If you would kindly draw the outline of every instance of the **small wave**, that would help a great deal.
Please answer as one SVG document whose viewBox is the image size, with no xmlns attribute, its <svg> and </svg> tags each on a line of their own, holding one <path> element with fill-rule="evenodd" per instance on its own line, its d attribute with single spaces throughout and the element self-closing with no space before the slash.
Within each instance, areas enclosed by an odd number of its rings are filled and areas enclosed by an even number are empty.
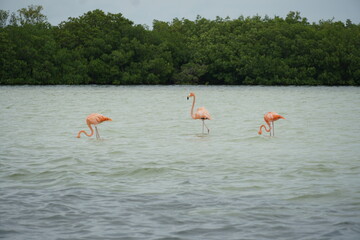
<svg viewBox="0 0 360 240">
<path fill-rule="evenodd" d="M 341 236 L 345 236 L 344 235 L 343 233 L 348 231 L 348 229 L 346 228 L 339 228 L 341 229 L 331 230 L 328 232 L 322 235 L 324 237 L 334 239 L 338 239 L 340 238 L 341 240 Z"/>
<path fill-rule="evenodd" d="M 332 191 L 334 192 L 324 193 L 311 193 L 305 194 L 298 196 L 290 198 L 287 200 L 294 201 L 299 201 L 306 200 L 317 199 L 333 197 L 338 197 L 340 195 L 340 191 Z"/>
<path fill-rule="evenodd" d="M 31 178 L 35 173 L 32 172 L 28 170 L 24 169 L 18 169 L 18 171 L 17 169 L 15 173 L 15 171 L 11 171 L 7 173 L 6 177 L 13 180 L 21 180 L 27 178 Z"/>
<path fill-rule="evenodd" d="M 260 138 L 258 137 L 262 137 L 258 135 L 254 135 L 244 138 L 246 140 L 257 140 Z M 262 136 L 264 138 L 268 138 L 266 136 Z"/>
<path fill-rule="evenodd" d="M 125 151 L 117 150 L 109 152 L 109 155 L 121 155 L 127 153 Z"/>
<path fill-rule="evenodd" d="M 25 177 L 32 175 L 32 173 L 28 172 L 25 172 L 21 173 L 12 173 L 7 176 L 9 178 L 14 180 L 18 180 Z"/>
<path fill-rule="evenodd" d="M 191 184 L 190 180 L 186 180 L 182 182 L 181 181 L 180 185 L 184 185 Z"/>
<path fill-rule="evenodd" d="M 51 160 L 50 161 L 54 163 L 58 162 L 62 162 L 72 160 L 75 158 L 68 156 L 66 157 L 57 157 Z"/>
<path fill-rule="evenodd" d="M 4 236 L 5 238 L 6 235 L 10 235 L 11 233 L 11 235 L 19 233 L 18 231 L 12 230 L 6 230 L 0 229 L 0 236 Z"/>
<path fill-rule="evenodd" d="M 326 174 L 330 174 L 335 173 L 335 170 L 332 168 L 326 166 L 322 164 L 318 164 L 318 165 L 311 166 L 307 166 L 300 169 L 296 170 L 296 174 L 310 176 L 314 176 Z"/>
<path fill-rule="evenodd" d="M 158 175 L 162 175 L 172 171 L 174 171 L 174 169 L 163 167 L 159 167 L 161 168 L 139 168 L 132 171 L 127 174 L 130 176 L 136 176 L 145 177 Z"/>
</svg>

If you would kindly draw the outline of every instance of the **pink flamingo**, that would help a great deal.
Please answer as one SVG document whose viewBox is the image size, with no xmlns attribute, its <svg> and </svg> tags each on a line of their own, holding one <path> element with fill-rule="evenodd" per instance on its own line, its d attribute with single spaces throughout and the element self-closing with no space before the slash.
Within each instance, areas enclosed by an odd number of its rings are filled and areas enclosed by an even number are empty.
<svg viewBox="0 0 360 240">
<path fill-rule="evenodd" d="M 192 91 L 187 97 L 188 101 L 190 97 L 193 97 L 193 101 L 191 111 L 191 117 L 194 119 L 201 119 L 203 123 L 202 132 L 203 134 L 204 132 L 204 125 L 207 129 L 209 134 L 209 129 L 206 125 L 204 121 L 206 120 L 210 120 L 212 119 L 210 114 L 207 109 L 206 109 L 203 107 L 198 108 L 195 113 L 194 115 L 193 111 L 195 103 L 195 98 L 196 98 L 194 93 Z"/>
<path fill-rule="evenodd" d="M 271 135 L 271 130 L 273 130 L 273 137 L 274 135 L 274 121 L 276 121 L 280 119 L 285 119 L 284 117 L 280 115 L 275 112 L 269 112 L 264 115 L 264 119 L 267 124 L 269 127 L 269 129 L 267 129 L 265 125 L 261 125 L 259 130 L 258 133 L 259 134 L 261 135 L 262 133 L 262 128 L 264 127 L 266 132 L 270 132 L 270 137 Z"/>
<path fill-rule="evenodd" d="M 112 121 L 112 119 L 104 116 L 100 114 L 96 113 L 93 113 L 86 117 L 86 122 L 91 131 L 90 135 L 83 130 L 82 130 L 78 132 L 77 138 L 80 138 L 81 133 L 84 133 L 86 136 L 91 137 L 94 133 L 94 131 L 91 125 L 93 125 L 95 126 L 96 136 L 97 139 L 100 139 L 100 136 L 96 125 L 101 123 L 104 121 Z"/>
</svg>

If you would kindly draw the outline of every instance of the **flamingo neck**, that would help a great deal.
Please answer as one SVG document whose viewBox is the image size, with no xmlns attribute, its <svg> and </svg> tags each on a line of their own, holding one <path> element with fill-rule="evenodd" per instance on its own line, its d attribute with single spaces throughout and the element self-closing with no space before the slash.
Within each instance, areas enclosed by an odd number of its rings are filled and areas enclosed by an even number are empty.
<svg viewBox="0 0 360 240">
<path fill-rule="evenodd" d="M 261 136 L 262 132 L 262 128 L 264 128 L 266 132 L 270 132 L 271 128 L 270 124 L 269 126 L 269 129 L 266 128 L 266 125 L 261 125 L 259 129 L 259 132 L 258 132 Z"/>
<path fill-rule="evenodd" d="M 193 101 L 191 111 L 191 116 L 194 120 L 195 118 L 195 117 L 193 113 L 193 111 L 195 103 L 195 94 L 193 97 Z"/>
<path fill-rule="evenodd" d="M 84 133 L 86 136 L 91 137 L 94 133 L 94 131 L 91 125 L 92 124 L 88 124 L 89 129 L 90 127 L 91 133 L 89 134 L 85 131 L 83 130 L 79 131 L 78 136 L 77 134 L 77 138 L 80 138 L 81 133 Z"/>
</svg>

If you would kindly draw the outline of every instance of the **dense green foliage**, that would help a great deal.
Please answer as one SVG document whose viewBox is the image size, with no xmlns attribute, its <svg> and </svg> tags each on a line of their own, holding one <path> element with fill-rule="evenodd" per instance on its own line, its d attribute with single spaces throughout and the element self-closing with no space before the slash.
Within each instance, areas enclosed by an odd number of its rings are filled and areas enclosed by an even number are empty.
<svg viewBox="0 0 360 240">
<path fill-rule="evenodd" d="M 354 24 L 349 20 L 345 23 L 329 20 L 311 24 L 297 12 L 290 12 L 285 19 L 278 17 L 273 18 L 256 16 L 245 18 L 241 16 L 237 19 L 219 18 L 212 20 L 199 17 L 194 21 L 183 19 L 175 19 L 171 22 L 154 21 L 152 30 L 144 26 L 135 24 L 120 14 L 106 14 L 100 10 L 90 11 L 77 18 L 70 18 L 57 26 L 51 26 L 41 12 L 42 7 L 33 5 L 11 14 L 7 11 L 0 10 L 0 85 L 25 84 L 193 84 L 304 85 L 360 85 L 360 25 Z"/>
</svg>

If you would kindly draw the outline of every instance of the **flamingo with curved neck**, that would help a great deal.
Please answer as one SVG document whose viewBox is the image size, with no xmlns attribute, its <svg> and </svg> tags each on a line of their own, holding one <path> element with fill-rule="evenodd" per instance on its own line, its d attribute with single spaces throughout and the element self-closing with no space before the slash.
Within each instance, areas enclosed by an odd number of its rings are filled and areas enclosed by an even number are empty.
<svg viewBox="0 0 360 240">
<path fill-rule="evenodd" d="M 86 136 L 90 137 L 94 134 L 94 130 L 92 127 L 92 125 L 94 125 L 97 139 L 101 139 L 100 138 L 99 132 L 96 125 L 101 123 L 104 121 L 112 121 L 112 119 L 104 116 L 100 114 L 96 113 L 93 113 L 86 117 L 86 122 L 91 131 L 89 135 L 84 129 L 78 132 L 77 138 L 80 138 L 81 133 L 84 133 Z"/>
<path fill-rule="evenodd" d="M 193 119 L 201 119 L 203 124 L 202 131 L 203 134 L 204 132 L 204 126 L 207 128 L 208 134 L 210 130 L 206 125 L 204 121 L 206 120 L 210 120 L 212 119 L 210 114 L 207 109 L 206 109 L 203 107 L 198 108 L 194 114 L 194 108 L 196 96 L 195 95 L 192 91 L 187 97 L 188 101 L 190 97 L 193 97 L 193 101 L 190 114 Z"/>
<path fill-rule="evenodd" d="M 269 129 L 266 128 L 266 125 L 261 125 L 259 129 L 258 134 L 262 135 L 262 128 L 264 128 L 266 132 L 270 132 L 270 136 L 274 135 L 274 122 L 280 119 L 285 119 L 284 117 L 280 115 L 275 112 L 269 112 L 264 115 L 264 120 L 267 124 L 269 127 Z M 272 134 L 271 132 L 272 129 Z"/>
</svg>

